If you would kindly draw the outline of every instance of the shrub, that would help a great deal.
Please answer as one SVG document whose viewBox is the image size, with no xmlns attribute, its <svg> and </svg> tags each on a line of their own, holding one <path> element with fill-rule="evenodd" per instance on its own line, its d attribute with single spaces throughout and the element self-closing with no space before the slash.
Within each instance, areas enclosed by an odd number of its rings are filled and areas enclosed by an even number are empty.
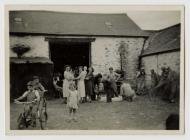
<svg viewBox="0 0 190 140">
<path fill-rule="evenodd" d="M 29 51 L 30 49 L 31 48 L 27 45 L 23 44 L 16 44 L 10 49 L 12 49 L 14 53 L 16 53 L 18 58 L 21 58 L 23 54 Z"/>
</svg>

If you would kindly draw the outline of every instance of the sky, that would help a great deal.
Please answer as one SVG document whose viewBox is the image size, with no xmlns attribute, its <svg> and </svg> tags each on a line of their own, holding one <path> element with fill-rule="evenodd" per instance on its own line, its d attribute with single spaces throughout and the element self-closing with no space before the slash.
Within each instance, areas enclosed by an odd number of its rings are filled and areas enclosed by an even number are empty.
<svg viewBox="0 0 190 140">
<path fill-rule="evenodd" d="M 141 29 L 146 30 L 158 30 L 163 29 L 170 26 L 180 23 L 180 12 L 178 11 L 147 11 L 135 11 L 131 12 L 127 12 L 127 14 Z"/>
</svg>

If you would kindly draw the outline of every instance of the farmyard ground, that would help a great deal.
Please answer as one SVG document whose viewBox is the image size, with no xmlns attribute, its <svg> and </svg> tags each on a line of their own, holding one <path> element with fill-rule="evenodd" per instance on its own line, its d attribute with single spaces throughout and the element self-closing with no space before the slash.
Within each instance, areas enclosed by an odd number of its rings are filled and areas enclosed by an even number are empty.
<svg viewBox="0 0 190 140">
<path fill-rule="evenodd" d="M 161 130 L 165 129 L 165 121 L 170 113 L 179 113 L 179 108 L 177 104 L 170 104 L 159 99 L 153 100 L 155 101 L 150 101 L 148 97 L 144 96 L 138 97 L 134 102 L 120 101 L 110 103 L 100 102 L 95 101 L 91 103 L 80 104 L 80 107 L 77 113 L 78 117 L 78 122 L 71 121 L 73 122 L 68 122 L 68 109 L 65 104 L 61 104 L 61 100 L 57 99 L 52 100 L 48 101 L 48 114 L 49 118 L 48 120 L 47 129 L 52 130 Z M 13 130 L 17 129 L 17 118 L 19 114 L 23 109 L 22 105 L 11 104 L 10 119 L 11 129 Z M 28 128 L 31 129 L 40 129 L 38 125 L 37 128 Z"/>
</svg>

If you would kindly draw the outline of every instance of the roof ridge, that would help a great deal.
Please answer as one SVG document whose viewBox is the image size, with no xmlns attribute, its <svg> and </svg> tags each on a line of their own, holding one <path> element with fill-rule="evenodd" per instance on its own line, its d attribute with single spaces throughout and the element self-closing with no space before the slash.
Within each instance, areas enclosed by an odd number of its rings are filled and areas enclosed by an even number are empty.
<svg viewBox="0 0 190 140">
<path fill-rule="evenodd" d="M 86 14 L 91 15 L 89 14 L 96 15 L 124 15 L 130 17 L 125 13 L 93 13 L 87 12 L 89 13 L 78 12 L 74 12 L 62 11 L 58 11 L 44 10 L 11 10 L 11 12 L 39 12 L 50 13 L 65 14 L 84 14 L 85 15 Z"/>
</svg>

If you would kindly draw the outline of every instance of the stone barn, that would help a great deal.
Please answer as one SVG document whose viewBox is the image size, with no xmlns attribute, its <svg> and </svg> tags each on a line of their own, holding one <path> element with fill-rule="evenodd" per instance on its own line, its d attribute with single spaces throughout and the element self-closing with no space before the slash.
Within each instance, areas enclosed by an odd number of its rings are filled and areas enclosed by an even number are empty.
<svg viewBox="0 0 190 140">
<path fill-rule="evenodd" d="M 72 13 L 41 11 L 10 11 L 9 16 L 10 23 L 9 27 L 10 37 L 10 52 L 11 70 L 14 70 L 13 66 L 18 68 L 16 72 L 11 72 L 11 85 L 13 92 L 16 87 L 19 92 L 14 94 L 21 94 L 24 89 L 20 90 L 17 85 L 21 86 L 20 80 L 25 79 L 22 83 L 27 81 L 30 78 L 24 78 L 28 75 L 37 75 L 36 71 L 41 71 L 38 75 L 42 77 L 42 81 L 46 81 L 48 76 L 51 82 L 53 72 L 58 72 L 63 73 L 64 66 L 68 64 L 74 67 L 82 65 L 91 66 L 95 69 L 95 74 L 100 73 L 107 73 L 109 67 L 113 67 L 116 70 L 122 70 L 125 74 L 125 79 L 135 79 L 136 71 L 139 67 L 139 57 L 142 52 L 146 41 L 149 36 L 149 32 L 143 31 L 125 14 L 116 14 Z M 13 51 L 14 46 L 28 46 L 29 50 L 25 52 L 17 59 L 18 54 Z M 38 66 L 34 66 L 23 73 L 19 74 L 20 71 L 18 65 L 22 62 L 22 66 L 38 62 Z M 46 65 L 47 70 L 46 74 L 42 74 Z M 14 75 L 21 76 L 20 78 L 14 79 Z"/>
<path fill-rule="evenodd" d="M 145 44 L 144 49 L 141 55 L 141 60 L 142 66 L 146 67 L 145 68 L 145 71 L 147 75 L 146 78 L 147 82 L 147 86 L 151 85 L 150 84 L 150 70 L 153 69 L 154 69 L 156 73 L 161 74 L 161 67 L 164 66 L 168 66 L 173 70 L 179 74 L 180 70 L 180 24 L 179 24 L 163 29 L 152 34 L 149 38 Z"/>
</svg>

